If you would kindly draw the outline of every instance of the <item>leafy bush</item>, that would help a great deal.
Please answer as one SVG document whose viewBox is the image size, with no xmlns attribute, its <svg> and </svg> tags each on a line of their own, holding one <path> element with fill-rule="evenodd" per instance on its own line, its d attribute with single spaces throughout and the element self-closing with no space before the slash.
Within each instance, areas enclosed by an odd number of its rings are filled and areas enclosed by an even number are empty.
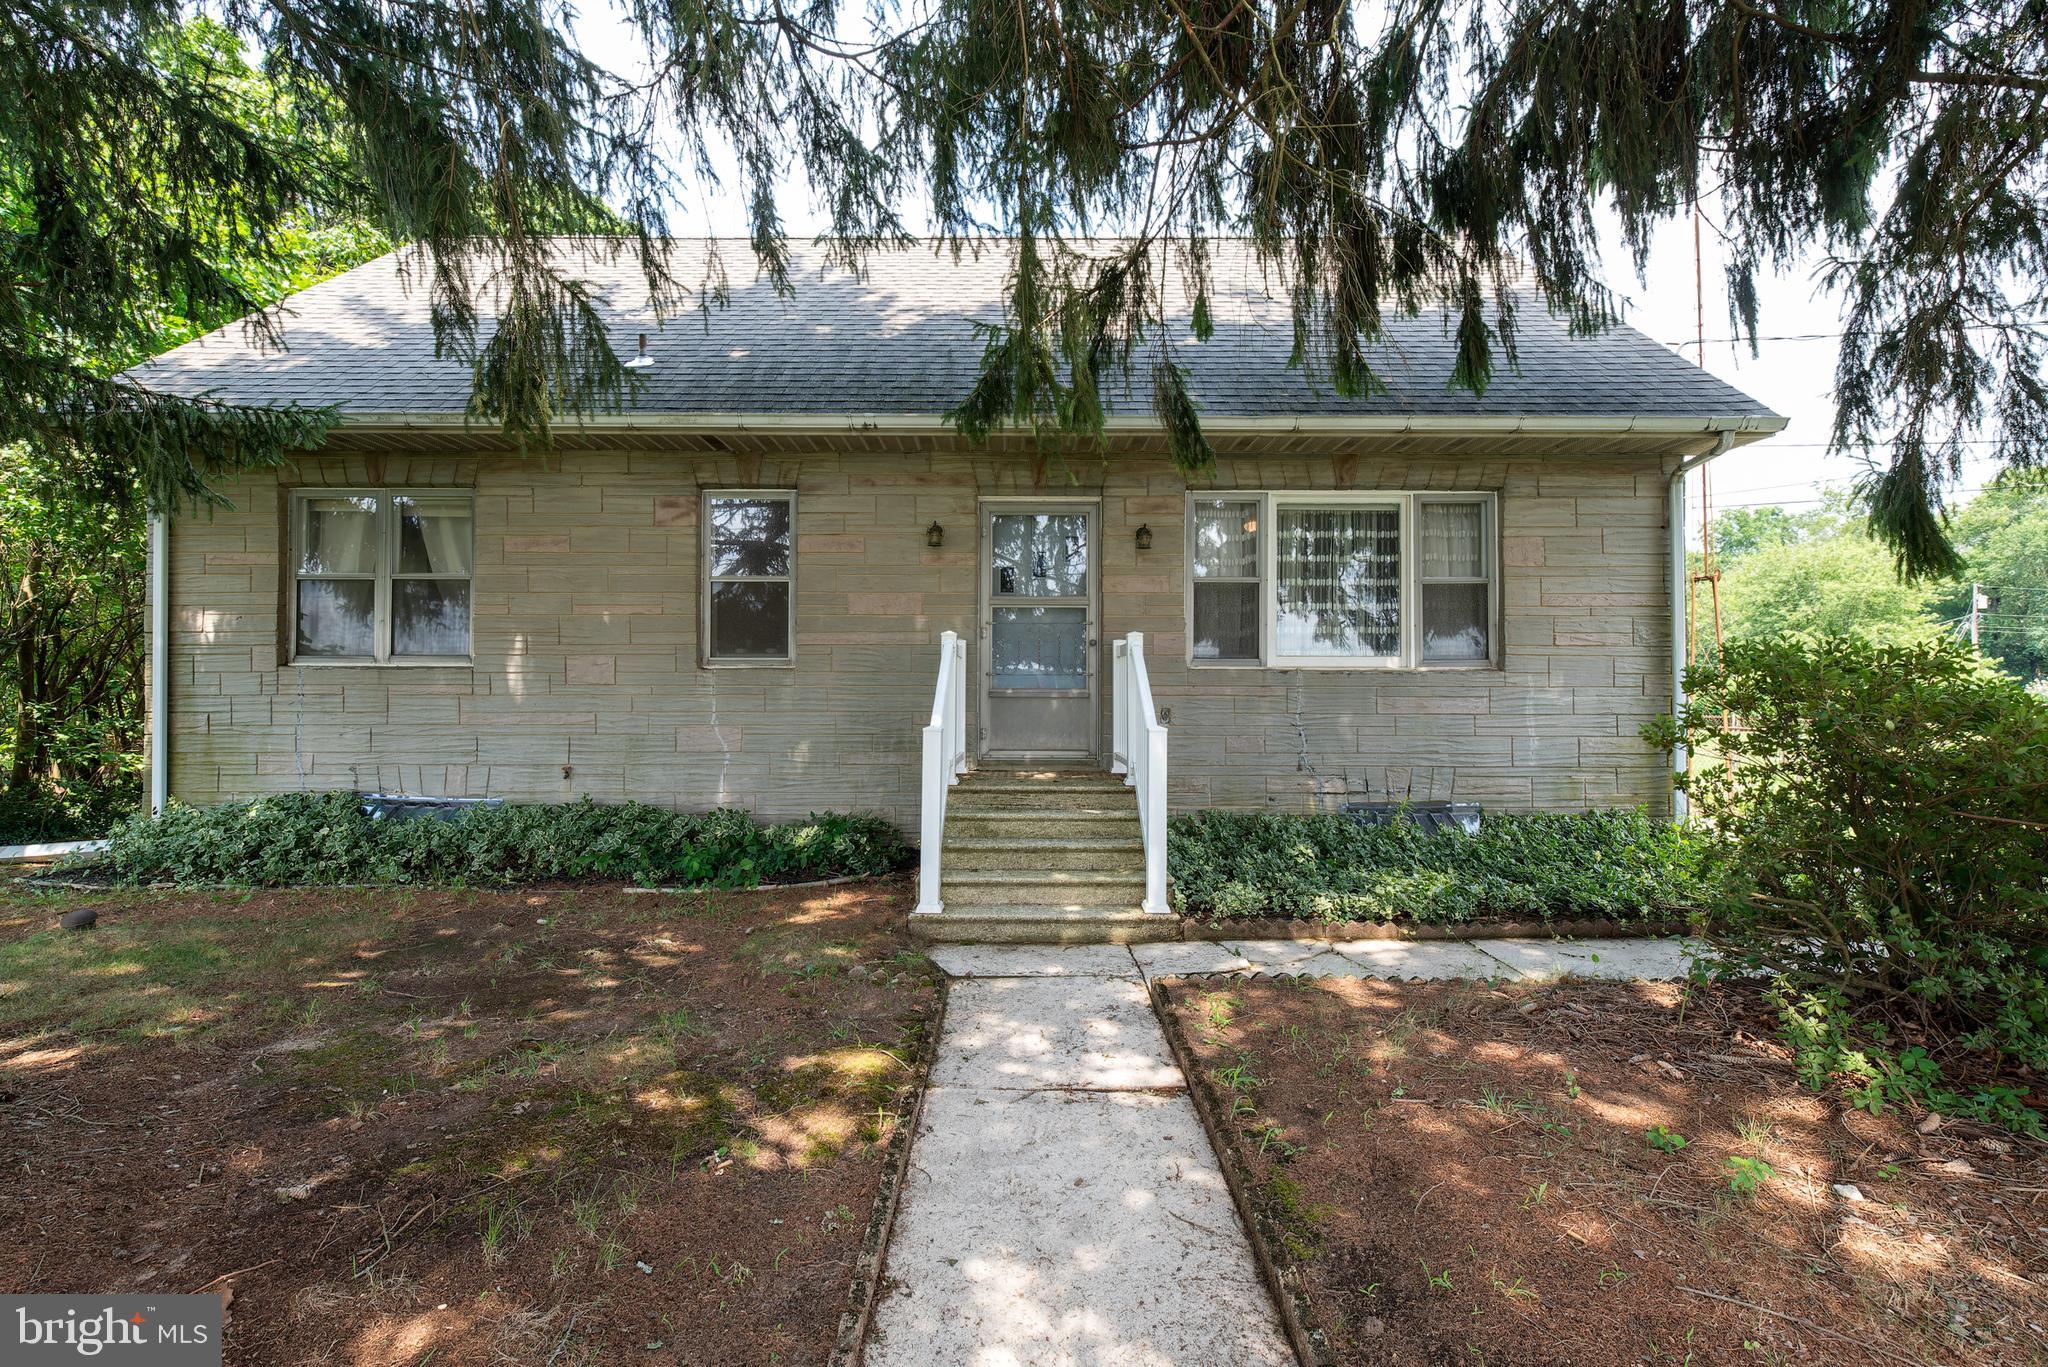
<svg viewBox="0 0 2048 1367">
<path fill-rule="evenodd" d="M 1661 744 L 1677 738 L 1728 761 L 1701 764 L 1683 783 L 1712 831 L 1707 867 L 1716 891 L 1704 929 L 1735 968 L 1768 973 L 1782 1028 L 1809 1083 L 1837 1082 L 1869 1110 L 1900 1100 L 2040 1134 L 2043 1118 L 2011 1078 L 2019 1070 L 2048 1071 L 2048 706 L 1951 643 L 1879 646 L 1853 638 L 1730 644 L 1723 668 L 1690 675 L 1691 701 L 1680 729 L 1667 722 L 1650 733 Z"/>
<path fill-rule="evenodd" d="M 33 781 L 0 789 L 0 845 L 100 838 L 136 809 L 140 801 L 140 784 L 132 774 L 113 783 L 52 785 Z"/>
<path fill-rule="evenodd" d="M 1482 918 L 1572 918 L 1655 919 L 1690 910 L 1697 902 L 1696 850 L 1684 831 L 1635 811 L 1488 816 L 1474 835 L 1454 829 L 1427 831 L 1406 820 L 1371 828 L 1343 816 L 1211 813 L 1175 818 L 1168 839 L 1174 903 L 1184 914 L 1217 919 L 1266 916 L 1334 921 L 1406 919 L 1451 924 Z"/>
<path fill-rule="evenodd" d="M 490 884 L 593 878 L 695 886 L 741 886 L 889 872 L 907 863 L 911 852 L 895 828 L 873 815 L 814 815 L 805 822 L 759 826 L 743 812 L 682 813 L 640 804 L 478 807 L 451 819 L 376 820 L 349 793 L 282 795 L 204 809 L 173 805 L 160 819 L 134 818 L 114 831 L 105 864 L 124 880 L 276 886 L 331 883 Z"/>
</svg>

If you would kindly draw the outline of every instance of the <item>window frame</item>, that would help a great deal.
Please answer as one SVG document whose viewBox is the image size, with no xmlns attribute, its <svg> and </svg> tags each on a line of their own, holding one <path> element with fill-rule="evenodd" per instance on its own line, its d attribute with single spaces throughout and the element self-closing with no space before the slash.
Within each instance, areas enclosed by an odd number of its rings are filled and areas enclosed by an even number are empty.
<svg viewBox="0 0 2048 1367">
<path fill-rule="evenodd" d="M 473 666 L 476 605 L 476 498 L 474 489 L 459 487 L 377 486 L 300 486 L 290 489 L 287 504 L 287 549 L 285 657 L 291 667 L 466 668 Z M 468 649 L 459 655 L 399 655 L 393 654 L 392 583 L 396 579 L 462 580 L 469 585 Z M 373 596 L 370 656 L 302 655 L 298 647 L 300 600 L 300 582 L 372 582 Z M 306 501 L 326 498 L 368 498 L 376 500 L 373 530 L 378 562 L 370 574 L 303 573 Z M 394 509 L 397 499 L 408 498 L 460 499 L 469 505 L 469 568 L 465 574 L 399 573 L 399 520 Z"/>
<path fill-rule="evenodd" d="M 1491 667 L 1497 657 L 1501 595 L 1499 552 L 1493 499 L 1464 494 L 1431 492 L 1414 495 L 1415 551 L 1413 569 L 1415 616 L 1415 667 L 1433 669 Z M 1478 660 L 1429 660 L 1426 655 L 1427 645 L 1422 622 L 1423 589 L 1430 585 L 1466 585 L 1483 584 L 1487 590 L 1485 612 L 1488 651 L 1485 658 Z M 1483 559 L 1480 576 L 1430 576 L 1425 574 L 1422 541 L 1422 509 L 1429 505 L 1475 504 L 1480 506 L 1479 544 Z"/>
<path fill-rule="evenodd" d="M 1204 491 L 1189 493 L 1185 542 L 1186 548 L 1185 563 L 1187 647 L 1190 662 L 1205 668 L 1262 668 L 1267 654 L 1265 618 L 1268 612 L 1268 581 L 1267 549 L 1272 540 L 1267 508 L 1262 495 Z M 1208 658 L 1195 655 L 1196 594 L 1198 585 L 1232 585 L 1250 583 L 1256 590 L 1260 625 L 1255 658 Z M 1257 571 L 1252 577 L 1234 576 L 1201 577 L 1195 574 L 1197 543 L 1197 514 L 1199 505 L 1204 504 L 1250 504 L 1255 521 L 1253 557 Z"/>
<path fill-rule="evenodd" d="M 1501 653 L 1502 562 L 1499 547 L 1498 493 L 1493 491 L 1201 489 L 1187 491 L 1183 567 L 1186 661 L 1190 668 L 1205 670 L 1255 669 L 1447 672 L 1498 669 Z M 1288 508 L 1391 506 L 1398 509 L 1400 533 L 1400 571 L 1401 649 L 1397 656 L 1285 656 L 1277 652 L 1278 562 L 1278 512 Z M 1259 520 L 1259 658 L 1255 660 L 1202 659 L 1195 655 L 1194 558 L 1196 503 L 1221 501 L 1249 502 L 1256 506 Z M 1488 654 L 1483 660 L 1425 661 L 1422 621 L 1421 506 L 1429 503 L 1480 504 L 1486 568 Z M 1435 577 L 1429 583 L 1480 582 L 1476 580 Z"/>
<path fill-rule="evenodd" d="M 699 529 L 699 665 L 704 668 L 793 668 L 797 657 L 798 544 L 798 491 L 793 488 L 719 488 L 700 488 Z M 786 502 L 789 509 L 789 547 L 787 573 L 779 576 L 755 575 L 718 575 L 713 572 L 714 530 L 711 507 L 718 499 L 772 499 Z M 712 599 L 718 582 L 782 582 L 788 585 L 786 652 L 783 656 L 720 656 L 715 654 L 712 632 Z"/>
</svg>

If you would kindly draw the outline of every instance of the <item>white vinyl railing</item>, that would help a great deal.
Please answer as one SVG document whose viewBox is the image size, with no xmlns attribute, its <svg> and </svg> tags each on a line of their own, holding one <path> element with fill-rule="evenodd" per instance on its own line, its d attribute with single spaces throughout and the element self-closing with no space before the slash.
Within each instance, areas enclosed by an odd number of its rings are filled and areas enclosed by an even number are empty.
<svg viewBox="0 0 2048 1367">
<path fill-rule="evenodd" d="M 1158 721 L 1144 656 L 1142 633 L 1134 632 L 1112 643 L 1113 679 L 1113 722 L 1112 771 L 1123 774 L 1137 797 L 1144 853 L 1145 889 L 1142 910 L 1153 915 L 1170 913 L 1166 894 L 1168 730 Z"/>
<path fill-rule="evenodd" d="M 948 630 L 942 634 L 938 674 L 930 721 L 922 730 L 920 871 L 918 913 L 933 914 L 941 912 L 941 859 L 948 790 L 966 769 L 966 684 L 965 645 L 957 633 Z"/>
</svg>

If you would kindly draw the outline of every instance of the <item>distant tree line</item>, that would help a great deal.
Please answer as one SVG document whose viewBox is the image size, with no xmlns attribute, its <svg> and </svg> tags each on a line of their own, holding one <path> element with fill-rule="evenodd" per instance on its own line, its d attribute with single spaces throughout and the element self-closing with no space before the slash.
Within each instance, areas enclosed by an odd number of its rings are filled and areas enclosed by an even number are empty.
<svg viewBox="0 0 2048 1367">
<path fill-rule="evenodd" d="M 1896 574 L 1891 550 L 1874 537 L 1853 493 L 1832 490 L 1819 507 L 1796 511 L 1777 506 L 1729 509 L 1713 518 L 1714 559 L 1721 576 L 1722 633 L 1727 640 L 1797 636 L 1854 635 L 1880 645 L 1907 644 L 1939 636 L 1968 637 L 1973 583 L 1985 597 L 1976 622 L 1980 651 L 1999 668 L 2028 684 L 2048 679 L 2048 481 L 2031 472 L 2011 472 L 1997 479 L 1953 514 L 1949 531 L 1963 563 L 1953 576 L 1905 582 Z M 1696 636 L 1706 656 L 1712 657 L 1711 598 L 1702 584 L 1695 588 Z M 1704 565 L 1697 549 L 1691 556 L 1695 572 Z"/>
</svg>

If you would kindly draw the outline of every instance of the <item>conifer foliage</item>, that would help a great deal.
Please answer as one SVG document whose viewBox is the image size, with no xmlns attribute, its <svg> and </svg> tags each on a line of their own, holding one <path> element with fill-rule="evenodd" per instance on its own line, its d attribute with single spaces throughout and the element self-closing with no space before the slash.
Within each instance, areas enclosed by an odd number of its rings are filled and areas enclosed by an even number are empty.
<svg viewBox="0 0 2048 1367">
<path fill-rule="evenodd" d="M 253 134 L 207 63 L 164 59 L 159 38 L 187 9 L 171 0 L 19 0 L 0 17 L 0 139 L 6 263 L 0 322 L 0 438 L 65 443 L 85 470 L 141 468 L 156 499 L 198 491 L 208 470 L 318 438 L 322 414 L 246 411 L 152 395 L 78 360 L 118 349 L 139 293 L 170 277 L 226 306 L 234 287 L 206 269 L 218 246 L 123 192 L 138 183 L 229 206 L 237 247 L 262 255 L 281 223 L 310 206 L 357 205 L 411 253 L 443 350 L 474 366 L 473 416 L 540 443 L 557 421 L 616 407 L 632 389 L 591 296 L 560 268 L 551 235 L 599 235 L 637 258 L 660 313 L 719 301 L 725 273 L 678 281 L 658 243 L 694 180 L 723 167 L 749 207 L 753 255 L 776 289 L 797 290 L 784 248 L 784 196 L 811 193 L 843 262 L 918 231 L 960 251 L 991 231 L 1019 238 L 1002 321 L 983 330 L 981 376 L 950 415 L 969 436 L 1021 425 L 1050 440 L 1100 431 L 1107 383 L 1149 394 L 1182 465 L 1198 469 L 1210 453 L 1179 356 L 1208 333 L 1208 240 L 1247 235 L 1293 310 L 1297 363 L 1343 395 L 1377 392 L 1381 318 L 1441 301 L 1457 348 L 1446 383 L 1479 391 L 1514 357 L 1518 277 L 1582 331 L 1613 321 L 1595 255 L 1594 201 L 1614 205 L 1639 256 L 1655 223 L 1703 203 L 1729 242 L 1731 319 L 1753 339 L 1761 274 L 1817 248 L 1847 297 L 1837 441 L 1880 454 L 1869 492 L 1874 521 L 1912 572 L 1950 566 L 1941 499 L 1966 443 L 1989 441 L 2007 463 L 2033 463 L 2047 422 L 2048 0 L 1395 0 L 1385 7 L 1313 0 L 633 0 L 621 11 L 646 47 L 647 70 L 607 71 L 578 49 L 567 11 L 543 0 L 213 0 L 212 15 L 257 51 L 290 111 Z"/>
</svg>

